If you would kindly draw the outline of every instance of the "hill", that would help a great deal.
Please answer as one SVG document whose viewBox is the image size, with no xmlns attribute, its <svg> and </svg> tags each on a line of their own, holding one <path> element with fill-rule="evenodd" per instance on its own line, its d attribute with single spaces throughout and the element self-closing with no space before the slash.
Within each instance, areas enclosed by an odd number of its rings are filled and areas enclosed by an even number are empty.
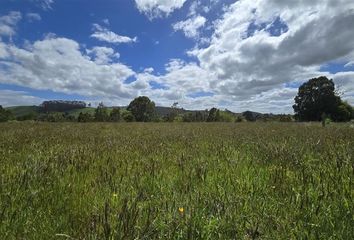
<svg viewBox="0 0 354 240">
<path fill-rule="evenodd" d="M 250 121 L 255 121 L 267 119 L 271 119 L 276 118 L 283 115 L 269 114 L 265 114 L 257 112 L 247 111 L 241 113 L 237 113 L 227 110 L 223 112 L 225 112 L 234 116 L 235 117 L 242 117 Z M 5 108 L 11 110 L 16 118 L 21 118 L 32 115 L 38 115 L 43 111 L 41 106 L 16 106 L 12 107 Z M 77 118 L 80 112 L 94 114 L 95 108 L 91 107 L 84 107 L 86 108 L 72 109 L 65 111 L 56 111 L 51 113 L 60 112 L 64 112 L 71 116 Z M 169 114 L 173 109 L 170 107 L 156 106 L 156 112 L 159 117 L 163 117 Z M 188 110 L 181 108 L 177 108 L 177 112 L 182 115 L 188 113 L 205 112 L 205 110 Z M 122 110 L 126 110 L 126 106 L 119 106 Z M 109 112 L 115 107 L 108 107 Z"/>
</svg>

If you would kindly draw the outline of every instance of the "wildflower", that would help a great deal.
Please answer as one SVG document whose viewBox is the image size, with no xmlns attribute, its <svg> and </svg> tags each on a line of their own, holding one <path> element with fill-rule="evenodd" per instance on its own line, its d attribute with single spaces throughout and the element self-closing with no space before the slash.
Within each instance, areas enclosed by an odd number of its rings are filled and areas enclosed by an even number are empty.
<svg viewBox="0 0 354 240">
<path fill-rule="evenodd" d="M 118 196 L 118 194 L 117 193 L 113 193 L 113 198 L 117 198 Z"/>
<path fill-rule="evenodd" d="M 183 207 L 179 207 L 178 210 L 182 215 L 184 212 L 184 208 Z"/>
</svg>

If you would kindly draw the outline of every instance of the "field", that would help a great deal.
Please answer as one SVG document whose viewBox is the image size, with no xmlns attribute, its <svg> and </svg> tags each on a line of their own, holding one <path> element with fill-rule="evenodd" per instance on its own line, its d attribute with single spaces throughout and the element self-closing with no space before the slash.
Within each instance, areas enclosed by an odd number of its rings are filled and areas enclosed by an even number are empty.
<svg viewBox="0 0 354 240">
<path fill-rule="evenodd" d="M 354 239 L 354 159 L 354 128 L 348 124 L 333 124 L 323 129 L 320 124 L 284 123 L 212 123 L 178 123 L 122 124 L 96 123 L 81 124 L 75 123 L 12 123 L 0 124 L 0 239 Z"/>
</svg>

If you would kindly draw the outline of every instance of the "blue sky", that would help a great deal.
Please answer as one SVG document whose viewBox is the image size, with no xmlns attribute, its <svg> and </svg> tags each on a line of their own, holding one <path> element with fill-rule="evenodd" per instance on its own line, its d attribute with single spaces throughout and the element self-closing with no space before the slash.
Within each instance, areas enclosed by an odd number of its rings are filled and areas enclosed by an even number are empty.
<svg viewBox="0 0 354 240">
<path fill-rule="evenodd" d="M 328 0 L 315 0 L 310 3 L 279 3 L 275 0 L 262 1 L 240 0 L 178 0 L 174 1 L 158 0 L 63 0 L 2 0 L 0 10 L 0 105 L 32 105 L 48 99 L 84 100 L 95 103 L 102 101 L 108 105 L 125 105 L 136 96 L 147 95 L 159 105 L 169 106 L 176 102 L 186 109 L 202 109 L 214 107 L 226 108 L 237 112 L 248 110 L 264 112 L 291 113 L 293 100 L 299 85 L 310 78 L 325 75 L 333 79 L 344 93 L 342 97 L 353 104 L 354 88 L 354 34 L 350 27 L 354 19 L 354 7 L 352 1 L 344 0 L 334 8 Z"/>
</svg>

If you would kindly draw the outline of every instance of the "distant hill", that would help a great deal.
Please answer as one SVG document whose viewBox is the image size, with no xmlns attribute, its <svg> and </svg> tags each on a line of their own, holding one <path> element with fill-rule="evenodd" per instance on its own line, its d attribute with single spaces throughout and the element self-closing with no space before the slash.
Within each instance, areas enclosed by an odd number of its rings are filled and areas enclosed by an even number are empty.
<svg viewBox="0 0 354 240">
<path fill-rule="evenodd" d="M 13 107 L 6 108 L 12 111 L 16 118 L 21 117 L 28 115 L 37 115 L 44 111 L 41 106 L 15 106 Z M 269 114 L 265 114 L 256 112 L 248 111 L 240 113 L 236 113 L 228 110 L 224 110 L 235 117 L 243 117 L 249 121 L 255 121 L 262 120 L 268 118 L 274 118 L 281 115 Z M 68 111 L 55 111 L 58 112 L 64 112 L 76 118 L 77 118 L 80 112 L 94 114 L 96 108 L 90 107 L 85 107 L 85 108 L 66 110 Z M 171 107 L 156 106 L 156 112 L 159 117 L 163 117 L 169 114 L 172 110 Z M 177 108 L 178 114 L 194 113 L 199 112 L 205 112 L 205 110 L 188 110 L 181 108 Z M 127 108 L 124 106 L 119 106 L 123 111 Z M 108 107 L 108 111 L 110 111 L 115 107 Z"/>
<path fill-rule="evenodd" d="M 40 111 L 40 107 L 38 106 L 13 106 L 15 107 L 11 107 L 5 108 L 11 110 L 15 117 L 21 117 L 27 115 L 34 114 L 38 114 Z"/>
</svg>

